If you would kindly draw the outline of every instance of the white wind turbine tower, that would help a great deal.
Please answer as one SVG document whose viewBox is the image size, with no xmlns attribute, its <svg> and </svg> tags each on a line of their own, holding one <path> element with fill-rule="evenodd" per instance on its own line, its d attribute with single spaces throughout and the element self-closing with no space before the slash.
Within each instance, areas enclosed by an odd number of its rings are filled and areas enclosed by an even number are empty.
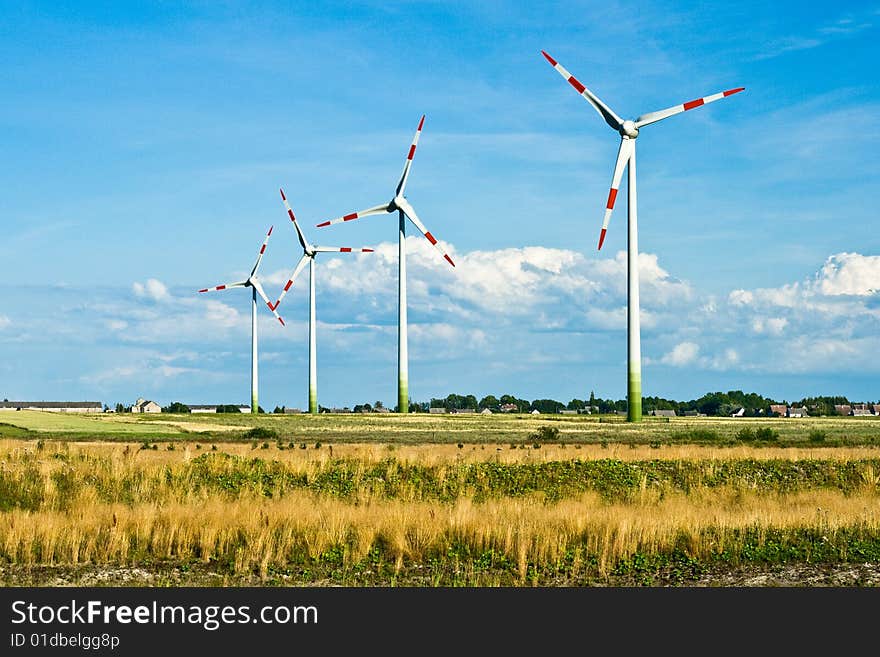
<svg viewBox="0 0 880 657">
<path fill-rule="evenodd" d="M 662 110 L 645 114 L 633 120 L 623 120 L 547 53 L 542 50 L 542 54 L 548 61 L 590 104 L 613 130 L 621 135 L 621 140 L 599 239 L 598 248 L 602 247 L 624 169 L 628 166 L 628 244 L 627 248 L 628 296 L 628 376 L 627 394 L 628 422 L 639 422 L 642 417 L 640 334 L 638 261 L 637 224 L 636 164 L 635 144 L 640 128 L 677 114 L 729 96 L 744 90 L 742 86 L 694 100 Z"/>
<path fill-rule="evenodd" d="M 411 144 L 402 173 L 393 198 L 389 202 L 318 224 L 318 227 L 354 220 L 368 215 L 397 212 L 399 216 L 399 319 L 398 362 L 399 366 L 398 381 L 398 413 L 409 413 L 408 379 L 407 314 L 406 285 L 406 261 L 405 218 L 409 218 L 416 227 L 443 256 L 446 261 L 454 267 L 454 262 L 417 216 L 414 209 L 405 197 L 405 188 L 420 135 L 425 119 L 423 114 Z"/>
<path fill-rule="evenodd" d="M 316 322 L 315 299 L 315 272 L 316 264 L 315 257 L 317 253 L 326 252 L 373 252 L 371 248 L 331 247 L 311 245 L 305 237 L 290 206 L 282 189 L 280 191 L 284 205 L 297 233 L 298 238 L 303 250 L 303 254 L 297 264 L 278 298 L 274 304 L 270 304 L 270 308 L 276 309 L 308 261 L 310 267 L 309 330 L 309 382 L 308 397 L 309 413 L 318 414 L 316 362 Z"/>
<path fill-rule="evenodd" d="M 261 247 L 255 263 L 248 277 L 243 281 L 219 285 L 212 288 L 200 289 L 199 293 L 244 287 L 252 287 L 251 322 L 252 333 L 251 368 L 251 413 L 258 413 L 259 406 L 258 401 L 258 351 L 257 328 L 257 294 L 261 297 L 280 323 L 284 326 L 284 321 L 278 314 L 268 299 L 257 276 L 257 272 L 265 251 L 273 227 L 270 227 Z"/>
</svg>

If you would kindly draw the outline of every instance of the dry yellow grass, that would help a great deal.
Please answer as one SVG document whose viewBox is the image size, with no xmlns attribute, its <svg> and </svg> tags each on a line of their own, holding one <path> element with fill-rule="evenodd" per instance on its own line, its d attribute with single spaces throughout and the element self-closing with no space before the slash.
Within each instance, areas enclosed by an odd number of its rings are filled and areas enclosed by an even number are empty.
<svg viewBox="0 0 880 657">
<path fill-rule="evenodd" d="M 520 463 L 535 463 L 573 459 L 589 460 L 612 459 L 635 461 L 656 459 L 685 461 L 733 459 L 782 460 L 829 459 L 845 461 L 880 457 L 880 446 L 820 448 L 816 447 L 759 447 L 744 445 L 721 447 L 702 445 L 662 445 L 658 446 L 609 444 L 606 448 L 599 445 L 565 445 L 545 444 L 540 448 L 510 449 L 509 444 L 466 445 L 462 448 L 450 444 L 404 445 L 365 443 L 341 443 L 314 448 L 314 443 L 306 443 L 306 450 L 298 447 L 280 450 L 271 442 L 268 449 L 254 449 L 250 443 L 234 442 L 216 442 L 218 452 L 250 458 L 274 459 L 286 463 L 323 463 L 332 458 L 351 458 L 373 463 L 392 457 L 401 462 L 433 466 L 447 463 L 493 461 L 507 464 Z M 158 443 L 158 450 L 142 450 L 140 442 L 93 441 L 60 443 L 50 442 L 45 444 L 43 454 L 49 455 L 57 450 L 121 460 L 136 459 L 137 463 L 162 465 L 182 462 L 211 451 L 211 444 L 194 440 L 174 444 L 174 451 L 169 451 L 166 444 Z M 37 441 L 0 440 L 0 461 L 7 455 L 37 451 Z"/>
<path fill-rule="evenodd" d="M 373 499 L 356 505 L 297 492 L 277 500 L 243 497 L 233 501 L 218 499 L 192 499 L 169 504 L 106 505 L 78 499 L 81 513 L 11 511 L 0 515 L 0 552 L 3 558 L 18 564 L 132 564 L 143 558 L 188 561 L 232 560 L 234 572 L 283 567 L 295 553 L 315 560 L 339 545 L 345 546 L 345 561 L 358 563 L 380 542 L 399 568 L 404 560 L 421 561 L 431 554 L 444 554 L 453 544 L 464 543 L 477 553 L 491 551 L 515 564 L 523 580 L 529 563 L 553 563 L 564 559 L 571 549 L 598 556 L 597 574 L 603 575 L 617 562 L 637 552 L 652 554 L 668 551 L 685 540 L 689 554 L 697 559 L 736 545 L 738 532 L 749 528 L 795 530 L 818 528 L 830 536 L 840 529 L 855 526 L 874 532 L 880 531 L 880 510 L 875 493 L 847 496 L 827 490 L 781 496 L 764 496 L 721 488 L 659 498 L 649 491 L 635 504 L 607 504 L 591 493 L 550 505 L 538 499 L 506 499 L 477 504 L 465 499 L 452 504 L 403 502 Z M 712 540 L 707 543 L 703 531 L 712 529 Z"/>
</svg>

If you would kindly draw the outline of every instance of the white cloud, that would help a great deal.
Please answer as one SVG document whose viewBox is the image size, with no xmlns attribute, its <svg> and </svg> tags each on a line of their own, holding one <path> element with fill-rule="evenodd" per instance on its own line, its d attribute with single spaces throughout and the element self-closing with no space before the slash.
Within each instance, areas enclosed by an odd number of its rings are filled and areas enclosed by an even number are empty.
<svg viewBox="0 0 880 657">
<path fill-rule="evenodd" d="M 700 349 L 698 345 L 692 342 L 683 342 L 678 344 L 668 353 L 662 357 L 661 362 L 670 365 L 677 367 L 682 367 L 694 363 L 697 359 Z"/>
<path fill-rule="evenodd" d="M 741 289 L 730 292 L 728 299 L 729 303 L 735 306 L 746 306 L 751 305 L 754 301 L 754 296 L 752 292 Z"/>
<path fill-rule="evenodd" d="M 866 256 L 856 253 L 839 253 L 829 257 L 813 281 L 810 290 L 816 293 L 831 296 L 847 295 L 864 296 L 880 293 L 880 256 Z"/>
<path fill-rule="evenodd" d="M 769 318 L 755 317 L 752 321 L 752 329 L 756 334 L 760 334 L 764 333 L 775 336 L 781 335 L 788 322 L 787 318 L 781 317 L 773 317 Z"/>
<path fill-rule="evenodd" d="M 0 315 L 0 329 L 3 329 L 10 326 L 12 323 L 10 319 L 8 317 L 4 315 Z"/>
<path fill-rule="evenodd" d="M 163 301 L 169 298 L 169 293 L 165 284 L 154 278 L 150 278 L 143 284 L 139 282 L 135 282 L 132 287 L 135 295 L 142 298 L 148 298 L 154 301 Z"/>
</svg>

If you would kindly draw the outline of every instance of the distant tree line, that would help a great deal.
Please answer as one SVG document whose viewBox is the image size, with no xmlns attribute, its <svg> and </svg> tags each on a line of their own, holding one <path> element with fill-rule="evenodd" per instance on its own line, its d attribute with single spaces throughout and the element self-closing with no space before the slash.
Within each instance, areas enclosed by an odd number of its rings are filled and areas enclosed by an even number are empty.
<svg viewBox="0 0 880 657">
<path fill-rule="evenodd" d="M 826 396 L 806 397 L 800 400 L 775 400 L 756 393 L 733 390 L 726 392 L 708 392 L 697 399 L 682 401 L 653 396 L 643 397 L 643 412 L 647 414 L 654 410 L 674 410 L 677 415 L 694 412 L 711 416 L 728 416 L 742 408 L 746 417 L 772 416 L 771 405 L 781 404 L 806 407 L 811 416 L 829 416 L 838 415 L 834 405 L 848 405 L 852 403 L 846 396 Z M 496 412 L 513 407 L 510 412 L 527 413 L 536 410 L 543 414 L 559 413 L 563 409 L 573 411 L 605 414 L 612 413 L 625 413 L 627 409 L 627 399 L 605 399 L 597 396 L 592 391 L 587 399 L 572 399 L 567 402 L 546 398 L 529 400 L 506 394 L 500 396 L 488 395 L 479 399 L 473 394 L 450 394 L 443 398 L 431 398 L 429 402 L 411 402 L 410 412 L 429 412 L 429 408 L 443 408 L 449 411 L 467 409 L 479 410 L 487 409 Z"/>
</svg>

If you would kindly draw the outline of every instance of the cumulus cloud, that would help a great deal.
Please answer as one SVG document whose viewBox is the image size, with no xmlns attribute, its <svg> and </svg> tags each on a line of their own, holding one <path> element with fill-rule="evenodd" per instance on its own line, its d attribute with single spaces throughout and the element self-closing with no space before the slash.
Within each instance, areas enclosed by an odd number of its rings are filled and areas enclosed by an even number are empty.
<svg viewBox="0 0 880 657">
<path fill-rule="evenodd" d="M 772 317 L 768 318 L 756 317 L 752 321 L 752 328 L 755 333 L 760 334 L 764 333 L 776 336 L 781 335 L 785 327 L 788 323 L 787 319 L 783 317 Z"/>
<path fill-rule="evenodd" d="M 145 283 L 135 282 L 132 287 L 134 293 L 137 297 L 150 299 L 157 302 L 165 300 L 169 298 L 169 293 L 166 285 L 160 281 L 154 278 L 150 278 Z"/>
<path fill-rule="evenodd" d="M 683 342 L 678 344 L 668 353 L 661 358 L 662 363 L 678 367 L 682 367 L 693 363 L 697 360 L 700 349 L 698 345 L 692 342 Z"/>
<path fill-rule="evenodd" d="M 856 253 L 845 253 L 830 256 L 807 289 L 813 293 L 831 296 L 849 295 L 860 296 L 868 296 L 880 293 L 880 256 L 866 256 Z"/>
<path fill-rule="evenodd" d="M 4 315 L 0 315 L 0 329 L 3 329 L 11 325 L 11 321 L 8 317 Z"/>
</svg>

